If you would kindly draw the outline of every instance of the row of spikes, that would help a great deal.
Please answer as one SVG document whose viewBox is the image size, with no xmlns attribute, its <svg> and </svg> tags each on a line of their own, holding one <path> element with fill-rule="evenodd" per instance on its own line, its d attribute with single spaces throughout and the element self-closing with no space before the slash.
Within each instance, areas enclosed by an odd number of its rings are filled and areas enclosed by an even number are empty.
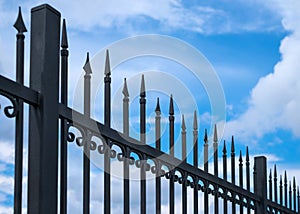
<svg viewBox="0 0 300 214">
<path fill-rule="evenodd" d="M 287 208 L 289 204 L 289 208 L 295 210 L 296 212 L 296 199 L 300 197 L 299 188 L 300 187 L 296 185 L 296 179 L 294 175 L 293 180 L 293 186 L 291 181 L 290 180 L 288 184 L 287 173 L 285 170 L 284 175 L 284 179 L 282 175 L 280 175 L 279 184 L 279 202 L 278 199 L 278 192 L 277 179 L 278 181 L 277 173 L 277 169 L 275 164 L 274 169 L 274 173 L 272 178 L 272 169 L 270 169 L 269 178 L 269 199 L 271 200 L 275 200 L 273 201 L 282 205 L 284 204 Z M 288 195 L 287 193 L 289 189 L 289 202 L 288 199 Z M 292 197 L 292 192 L 293 192 L 293 196 Z M 292 198 L 293 198 L 293 203 L 292 202 Z M 292 204 L 293 204 L 293 207 L 292 208 Z M 297 205 L 300 206 L 300 204 Z M 274 190 L 274 195 L 273 193 Z"/>
</svg>

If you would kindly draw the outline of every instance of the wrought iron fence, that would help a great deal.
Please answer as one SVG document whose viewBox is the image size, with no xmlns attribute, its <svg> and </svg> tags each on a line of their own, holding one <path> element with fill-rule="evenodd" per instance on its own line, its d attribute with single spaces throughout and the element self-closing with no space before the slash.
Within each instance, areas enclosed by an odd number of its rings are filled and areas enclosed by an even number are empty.
<svg viewBox="0 0 300 214">
<path fill-rule="evenodd" d="M 200 207 L 207 213 L 211 212 L 220 213 L 219 200 L 223 201 L 223 213 L 275 213 L 300 213 L 300 201 L 299 190 L 296 186 L 295 178 L 288 184 L 286 172 L 283 178 L 280 174 L 279 185 L 276 168 L 271 172 L 267 181 L 266 157 L 255 157 L 254 161 L 253 180 L 254 191 L 251 191 L 251 170 L 248 147 L 244 160 L 240 150 L 238 167 L 235 163 L 236 155 L 233 136 L 229 153 L 224 142 L 222 153 L 222 178 L 218 173 L 219 148 L 217 130 L 215 125 L 213 140 L 213 174 L 209 173 L 208 154 L 209 145 L 207 131 L 204 132 L 204 170 L 199 167 L 199 142 L 197 118 L 196 112 L 194 113 L 193 136 L 193 164 L 188 164 L 187 159 L 187 144 L 185 119 L 183 115 L 181 130 L 182 156 L 180 160 L 174 156 L 174 115 L 173 98 L 170 96 L 169 117 L 169 155 L 161 151 L 161 112 L 159 98 L 155 110 L 155 148 L 147 145 L 146 136 L 146 90 L 143 76 L 142 76 L 140 96 L 140 140 L 129 137 L 129 93 L 125 78 L 123 92 L 123 133 L 119 132 L 111 128 L 111 73 L 109 55 L 108 50 L 106 56 L 104 86 L 104 124 L 90 118 L 91 88 L 92 69 L 87 55 L 84 80 L 84 114 L 67 107 L 68 93 L 68 43 L 65 19 L 63 21 L 61 39 L 60 43 L 60 13 L 49 5 L 42 5 L 32 9 L 31 14 L 30 57 L 30 87 L 24 86 L 24 43 L 26 28 L 20 11 L 16 22 L 14 26 L 17 30 L 16 73 L 16 82 L 0 75 L 0 94 L 10 101 L 11 105 L 4 107 L 4 114 L 9 118 L 15 118 L 15 150 L 14 213 L 22 213 L 22 186 L 24 118 L 24 103 L 29 104 L 29 120 L 28 195 L 27 208 L 29 213 L 67 213 L 68 153 L 67 146 L 68 142 L 75 142 L 79 147 L 83 147 L 84 154 L 83 167 L 83 208 L 82 213 L 90 213 L 90 153 L 96 153 L 104 156 L 104 210 L 98 213 L 111 213 L 111 170 L 111 158 L 116 158 L 123 163 L 123 213 L 130 213 L 130 165 L 135 165 L 140 171 L 140 213 L 146 213 L 146 198 L 147 172 L 155 175 L 155 213 L 161 213 L 162 199 L 162 179 L 167 179 L 169 183 L 169 213 L 174 213 L 175 201 L 174 183 L 181 184 L 181 213 L 187 213 L 187 202 L 188 188 L 193 189 L 193 213 L 200 213 Z M 209 195 L 213 197 L 214 207 L 209 207 Z M 80 136 L 71 131 L 70 126 L 78 129 Z M 98 137 L 103 144 L 98 144 L 91 138 Z M 119 147 L 121 152 L 114 151 L 113 146 Z M 226 166 L 229 159 L 226 155 L 230 155 L 230 166 Z M 204 197 L 203 201 L 198 200 L 201 193 Z M 139 158 L 133 158 L 132 153 L 136 153 Z M 231 181 L 227 176 L 230 169 Z M 150 159 L 155 164 L 149 164 Z"/>
</svg>

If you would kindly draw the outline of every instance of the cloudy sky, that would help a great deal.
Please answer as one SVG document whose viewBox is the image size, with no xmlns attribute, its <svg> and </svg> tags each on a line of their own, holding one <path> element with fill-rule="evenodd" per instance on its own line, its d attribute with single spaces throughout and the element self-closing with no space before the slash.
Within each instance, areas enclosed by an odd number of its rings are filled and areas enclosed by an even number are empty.
<svg viewBox="0 0 300 214">
<path fill-rule="evenodd" d="M 300 151 L 299 141 L 300 137 L 300 80 L 299 76 L 300 64 L 300 12 L 300 2 L 296 0 L 269 0 L 265 1 L 251 0 L 247 1 L 237 0 L 201 1 L 191 0 L 186 2 L 178 0 L 144 0 L 140 1 L 130 0 L 100 0 L 56 1 L 47 1 L 58 10 L 67 21 L 70 54 L 69 105 L 81 111 L 82 107 L 77 95 L 87 51 L 92 59 L 93 75 L 97 75 L 97 62 L 103 59 L 102 54 L 105 49 L 120 40 L 141 35 L 152 34 L 169 36 L 175 38 L 199 51 L 213 67 L 224 91 L 225 101 L 226 120 L 217 121 L 220 129 L 225 125 L 224 135 L 219 139 L 229 141 L 231 134 L 235 136 L 237 148 L 244 151 L 247 144 L 252 156 L 264 154 L 269 158 L 269 167 L 276 163 L 281 174 L 284 169 L 297 176 L 300 183 L 299 157 Z M 192 99 L 184 100 L 184 90 L 172 92 L 176 103 L 177 137 L 180 132 L 181 114 L 185 114 L 187 126 L 191 129 L 193 111 L 196 105 L 201 139 L 204 127 L 210 129 L 213 118 L 211 106 L 211 99 L 204 85 L 194 82 L 193 78 L 184 72 L 189 73 L 186 68 L 179 63 L 162 57 L 152 56 L 145 56 L 131 59 L 112 67 L 113 88 L 115 115 L 113 115 L 115 129 L 122 130 L 119 121 L 118 97 L 121 93 L 122 81 L 124 77 L 128 78 L 132 111 L 131 115 L 132 135 L 138 131 L 137 116 L 138 94 L 140 75 L 144 72 L 146 84 L 153 92 L 149 94 L 147 107 L 149 116 L 147 125 L 150 136 L 152 128 L 156 96 L 161 94 L 163 115 L 168 116 L 168 87 L 172 88 L 172 83 L 155 80 L 154 76 L 161 80 L 177 79 Z M 18 5 L 22 7 L 23 16 L 28 30 L 30 30 L 30 8 L 43 3 L 37 0 L 11 1 L 0 0 L 0 74 L 10 78 L 15 78 L 14 70 L 15 50 L 15 30 L 12 26 L 17 16 Z M 0 124 L 0 213 L 9 213 L 12 202 L 13 147 L 9 140 L 13 135 L 8 127 L 12 127 L 13 121 L 5 118 L 2 113 L 1 118 L 7 125 Z M 95 101 L 92 116 L 102 121 L 101 88 L 95 95 Z M 25 81 L 28 86 L 29 33 L 26 33 L 26 74 Z M 116 60 L 116 56 L 121 53 L 111 51 L 111 61 Z M 74 162 L 81 162 L 74 155 Z M 79 200 L 70 192 L 70 197 Z M 188 58 L 193 56 L 181 54 Z M 0 102 L 7 102 L 2 98 Z M 162 84 L 165 88 L 161 89 Z"/>
</svg>

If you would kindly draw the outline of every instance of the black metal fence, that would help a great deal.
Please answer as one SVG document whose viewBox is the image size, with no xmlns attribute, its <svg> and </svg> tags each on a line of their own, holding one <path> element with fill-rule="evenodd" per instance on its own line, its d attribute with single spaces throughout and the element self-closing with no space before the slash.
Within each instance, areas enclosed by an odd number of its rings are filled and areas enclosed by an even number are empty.
<svg viewBox="0 0 300 214">
<path fill-rule="evenodd" d="M 60 13 L 49 5 L 42 5 L 32 9 L 31 14 L 30 57 L 30 87 L 24 86 L 24 43 L 26 28 L 22 19 L 21 10 L 14 26 L 17 30 L 16 73 L 16 82 L 0 76 L 0 94 L 10 101 L 12 105 L 4 107 L 4 114 L 10 118 L 15 118 L 15 164 L 14 195 L 14 214 L 22 213 L 22 186 L 24 118 L 24 103 L 29 104 L 28 191 L 27 209 L 28 213 L 67 213 L 68 194 L 67 196 L 68 171 L 67 166 L 68 155 L 67 144 L 74 141 L 79 147 L 83 147 L 84 154 L 83 165 L 83 213 L 90 213 L 90 162 L 89 155 L 94 152 L 104 156 L 104 210 L 98 213 L 111 213 L 111 159 L 116 158 L 123 163 L 123 187 L 124 213 L 130 213 L 130 165 L 135 165 L 140 171 L 140 213 L 146 213 L 146 197 L 147 173 L 155 174 L 155 201 L 156 213 L 161 213 L 162 199 L 162 179 L 167 179 L 169 184 L 169 213 L 174 213 L 175 201 L 174 185 L 178 182 L 181 186 L 181 213 L 187 213 L 188 201 L 188 188 L 193 189 L 193 213 L 199 213 L 201 209 L 206 213 L 244 213 L 300 213 L 300 201 L 299 190 L 296 186 L 295 177 L 292 184 L 288 182 L 286 174 L 278 180 L 276 165 L 267 182 L 266 157 L 254 157 L 253 183 L 250 182 L 251 172 L 249 153 L 247 147 L 244 161 L 240 150 L 238 167 L 235 163 L 234 137 L 231 141 L 230 156 L 230 166 L 227 166 L 228 154 L 225 141 L 222 152 L 222 170 L 218 169 L 218 139 L 216 126 L 214 130 L 213 144 L 213 174 L 209 174 L 208 153 L 209 145 L 207 131 L 204 132 L 204 170 L 200 169 L 199 162 L 199 143 L 197 117 L 194 113 L 193 138 L 193 164 L 187 163 L 187 156 L 186 129 L 184 117 L 182 117 L 181 137 L 182 141 L 182 159 L 174 157 L 174 117 L 173 98 L 170 96 L 169 117 L 169 155 L 161 151 L 161 113 L 159 99 L 155 110 L 155 148 L 147 145 L 146 136 L 146 91 L 143 76 L 142 79 L 140 97 L 140 140 L 135 140 L 129 136 L 129 94 L 125 78 L 123 93 L 123 134 L 111 128 L 111 74 L 108 50 L 106 56 L 104 86 L 104 125 L 90 118 L 90 102 L 92 69 L 89 62 L 89 55 L 84 66 L 85 73 L 84 80 L 84 114 L 67 107 L 68 93 L 68 44 L 65 20 L 63 23 L 60 43 Z M 78 129 L 79 137 L 70 131 L 70 127 Z M 102 143 L 98 144 L 91 138 L 100 138 Z M 119 147 L 121 152 L 114 151 L 113 146 Z M 209 206 L 209 199 L 213 200 L 213 207 Z M 133 153 L 137 154 L 138 158 L 133 157 Z M 218 206 L 221 200 L 223 205 Z M 222 171 L 222 176 L 217 173 Z M 230 180 L 228 175 L 231 171 Z"/>
</svg>

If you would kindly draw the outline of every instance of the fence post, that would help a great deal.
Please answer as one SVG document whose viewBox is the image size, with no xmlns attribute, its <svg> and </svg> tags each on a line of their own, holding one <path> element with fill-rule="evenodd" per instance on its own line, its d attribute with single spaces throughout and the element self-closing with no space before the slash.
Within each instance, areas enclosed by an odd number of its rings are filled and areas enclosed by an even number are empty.
<svg viewBox="0 0 300 214">
<path fill-rule="evenodd" d="M 40 93 L 39 107 L 30 106 L 29 121 L 29 146 L 28 165 L 29 169 L 28 176 L 28 213 L 32 214 L 49 213 L 57 213 L 58 181 L 58 121 L 59 75 L 59 54 L 60 32 L 60 13 L 49 5 L 44 4 L 31 9 L 31 35 L 30 58 L 30 87 Z"/>
<path fill-rule="evenodd" d="M 267 180 L 266 157 L 262 156 L 260 156 L 254 158 L 254 193 L 259 196 L 260 200 L 261 199 L 259 203 L 257 204 L 256 205 L 255 209 L 255 213 L 258 214 L 266 213 L 266 209 L 267 189 Z"/>
</svg>

